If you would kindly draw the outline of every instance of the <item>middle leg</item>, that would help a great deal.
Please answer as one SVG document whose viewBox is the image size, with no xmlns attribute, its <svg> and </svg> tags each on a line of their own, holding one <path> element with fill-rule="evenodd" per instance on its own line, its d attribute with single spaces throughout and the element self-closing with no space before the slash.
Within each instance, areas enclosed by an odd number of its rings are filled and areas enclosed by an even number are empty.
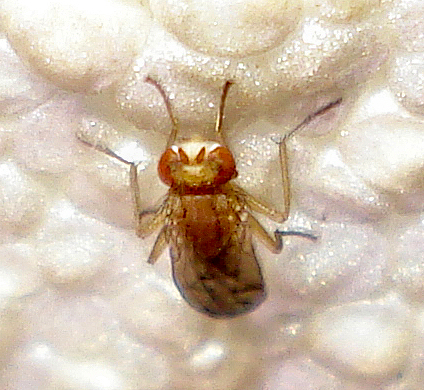
<svg viewBox="0 0 424 390">
<path fill-rule="evenodd" d="M 249 213 L 247 222 L 250 229 L 253 235 L 259 239 L 270 251 L 276 254 L 280 253 L 283 247 L 282 236 L 297 236 L 307 238 L 313 240 L 317 240 L 317 237 L 310 233 L 298 231 L 282 231 L 276 230 L 274 233 L 274 237 L 270 235 L 258 221 Z"/>
</svg>

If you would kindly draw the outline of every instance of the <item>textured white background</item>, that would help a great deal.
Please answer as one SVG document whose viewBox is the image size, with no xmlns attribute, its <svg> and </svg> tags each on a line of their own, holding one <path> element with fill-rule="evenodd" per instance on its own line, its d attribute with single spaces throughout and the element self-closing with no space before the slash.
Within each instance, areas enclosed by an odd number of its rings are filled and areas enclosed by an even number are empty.
<svg viewBox="0 0 424 390">
<path fill-rule="evenodd" d="M 219 0 L 107 0 L 103 1 L 61 0 L 1 0 L 0 65 L 0 387 L 5 390 L 230 389 L 239 390 L 340 389 L 347 390 L 422 390 L 424 381 L 424 257 L 424 4 L 422 0 Z M 324 104 L 342 96 L 342 104 L 293 136 L 289 143 L 292 202 L 291 218 L 280 228 L 311 230 L 320 237 L 317 242 L 288 237 L 281 255 L 272 255 L 258 243 L 257 250 L 268 286 L 268 299 L 253 313 L 231 320 L 215 320 L 194 311 L 183 301 L 172 281 L 168 252 L 152 267 L 145 262 L 155 237 L 143 241 L 134 236 L 128 180 L 128 167 L 76 141 L 75 132 L 84 131 L 129 159 L 140 161 L 140 182 L 146 206 L 156 203 L 166 190 L 157 177 L 156 166 L 171 126 L 161 97 L 152 86 L 142 81 L 147 74 L 157 79 L 165 87 L 181 125 L 180 138 L 211 137 L 222 85 L 229 78 L 236 83 L 229 92 L 224 131 L 238 163 L 239 185 L 276 206 L 281 205 L 277 147 L 274 141 Z M 278 226 L 263 218 L 262 222 L 270 231 Z"/>
</svg>

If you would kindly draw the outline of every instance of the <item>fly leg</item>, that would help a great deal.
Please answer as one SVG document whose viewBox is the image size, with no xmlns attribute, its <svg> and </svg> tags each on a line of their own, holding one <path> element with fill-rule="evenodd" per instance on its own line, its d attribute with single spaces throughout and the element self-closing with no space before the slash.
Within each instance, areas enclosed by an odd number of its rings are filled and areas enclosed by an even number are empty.
<svg viewBox="0 0 424 390">
<path fill-rule="evenodd" d="M 249 213 L 247 221 L 249 227 L 253 235 L 258 239 L 272 252 L 276 254 L 280 253 L 283 247 L 282 236 L 298 236 L 306 238 L 313 240 L 317 240 L 317 237 L 312 234 L 304 232 L 296 231 L 281 231 L 277 230 L 274 232 L 274 236 L 271 236 L 257 220 Z"/>
<path fill-rule="evenodd" d="M 265 215 L 278 222 L 284 222 L 288 218 L 290 207 L 290 185 L 288 171 L 288 161 L 286 143 L 286 136 L 279 143 L 279 150 L 280 164 L 282 171 L 283 194 L 284 210 L 281 212 L 266 205 L 258 200 L 238 186 L 233 183 L 233 186 L 237 193 L 242 196 L 251 209 Z M 225 104 L 229 89 L 234 82 L 227 80 L 223 87 L 220 104 L 215 125 L 215 131 L 220 138 L 223 145 L 226 145 L 225 140 L 222 134 L 222 127 Z"/>
<path fill-rule="evenodd" d="M 148 261 L 149 264 L 154 264 L 157 260 L 159 257 L 164 251 L 168 245 L 167 234 L 167 226 L 163 226 L 155 241 L 154 245 L 149 256 Z"/>
<path fill-rule="evenodd" d="M 266 205 L 248 193 L 238 186 L 234 185 L 236 192 L 241 195 L 250 209 L 256 212 L 263 214 L 277 222 L 281 223 L 287 220 L 290 210 L 290 182 L 288 170 L 288 156 L 286 142 L 295 132 L 309 124 L 314 118 L 325 113 L 330 109 L 340 104 L 343 99 L 339 98 L 323 107 L 314 113 L 306 117 L 303 121 L 287 134 L 283 136 L 281 140 L 277 142 L 279 146 L 279 157 L 281 170 L 283 197 L 283 210 L 280 211 Z M 299 232 L 287 232 L 275 231 L 281 239 L 281 235 L 297 235 L 309 238 L 315 238 L 311 234 Z M 225 96 L 228 89 L 227 83 L 224 87 Z"/>
<path fill-rule="evenodd" d="M 286 144 L 286 136 L 279 143 L 279 156 L 282 179 L 283 201 L 283 210 L 280 211 L 265 204 L 254 197 L 245 191 L 240 187 L 236 185 L 233 186 L 236 190 L 244 199 L 249 208 L 254 211 L 260 213 L 277 222 L 282 223 L 287 220 L 290 210 L 290 183 L 288 169 L 288 158 Z"/>
<path fill-rule="evenodd" d="M 160 227 L 164 225 L 166 216 L 166 207 L 160 207 L 157 211 L 143 210 L 138 177 L 137 165 L 133 162 L 125 162 L 130 165 L 130 185 L 134 209 L 134 215 L 136 222 L 136 233 L 140 238 L 145 238 L 155 231 Z"/>
<path fill-rule="evenodd" d="M 325 112 L 341 103 L 342 99 L 340 98 L 323 107 L 314 113 L 306 117 L 303 121 L 287 134 L 283 136 L 281 140 L 277 142 L 279 146 L 279 156 L 282 179 L 283 195 L 283 211 L 280 212 L 269 208 L 266 213 L 270 218 L 275 220 L 280 223 L 285 221 L 288 218 L 290 210 L 290 182 L 288 170 L 288 158 L 286 142 L 295 132 L 309 124 L 314 118 L 325 113 Z M 252 201 L 258 202 L 253 199 Z"/>
<path fill-rule="evenodd" d="M 285 194 L 288 193 L 284 191 L 284 204 L 285 210 L 282 212 L 266 204 L 247 192 L 239 186 L 235 184 L 232 184 L 233 188 L 238 196 L 242 199 L 249 209 L 253 211 L 263 215 L 279 223 L 282 223 L 287 220 L 289 214 L 290 202 L 290 197 Z M 288 181 L 283 188 L 289 189 Z"/>
<path fill-rule="evenodd" d="M 152 233 L 165 223 L 165 210 L 162 206 L 156 211 L 147 211 L 143 210 L 138 179 L 137 164 L 126 160 L 101 143 L 96 143 L 91 140 L 82 132 L 77 132 L 77 137 L 81 142 L 125 164 L 130 166 L 130 186 L 133 204 L 134 206 L 134 214 L 136 222 L 136 234 L 143 239 Z"/>
<path fill-rule="evenodd" d="M 337 100 L 333 101 L 317 110 L 317 111 L 309 115 L 299 124 L 286 135 L 286 138 L 289 138 L 291 135 L 307 125 L 315 118 L 318 116 L 322 115 L 328 111 L 329 110 L 337 106 L 342 102 L 342 98 L 338 98 Z"/>
<path fill-rule="evenodd" d="M 293 135 L 297 131 L 307 125 L 316 117 L 325 113 L 325 112 L 341 103 L 342 99 L 340 97 L 337 101 L 332 102 L 305 118 L 302 122 L 286 135 L 278 142 L 279 146 L 279 155 L 282 178 L 283 190 L 283 204 L 284 208 L 282 212 L 276 210 L 265 205 L 249 194 L 244 191 L 239 187 L 235 186 L 236 191 L 241 193 L 250 209 L 265 215 L 278 222 L 284 222 L 288 218 L 290 210 L 290 183 L 288 169 L 288 157 L 286 143 L 287 139 Z M 315 241 L 317 237 L 310 233 L 298 231 L 284 231 L 276 230 L 273 237 L 269 234 L 255 218 L 249 214 L 248 219 L 249 226 L 253 234 L 259 239 L 274 253 L 280 253 L 283 247 L 282 236 L 298 236 L 307 238 Z"/>
</svg>

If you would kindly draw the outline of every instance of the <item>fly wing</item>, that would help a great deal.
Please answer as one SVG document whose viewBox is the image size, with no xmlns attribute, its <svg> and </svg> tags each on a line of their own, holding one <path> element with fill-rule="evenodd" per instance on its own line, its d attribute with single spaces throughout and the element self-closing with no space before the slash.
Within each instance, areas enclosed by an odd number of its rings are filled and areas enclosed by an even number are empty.
<svg viewBox="0 0 424 390">
<path fill-rule="evenodd" d="M 266 295 L 264 283 L 260 268 L 255 255 L 250 233 L 248 227 L 242 223 L 231 235 L 225 246 L 221 248 L 218 255 L 213 257 L 205 257 L 196 253 L 195 246 L 186 240 L 181 240 L 178 233 L 171 240 L 171 254 L 174 280 L 180 292 L 184 298 L 192 307 L 213 317 L 230 317 L 239 315 L 250 311 L 264 301 Z"/>
</svg>

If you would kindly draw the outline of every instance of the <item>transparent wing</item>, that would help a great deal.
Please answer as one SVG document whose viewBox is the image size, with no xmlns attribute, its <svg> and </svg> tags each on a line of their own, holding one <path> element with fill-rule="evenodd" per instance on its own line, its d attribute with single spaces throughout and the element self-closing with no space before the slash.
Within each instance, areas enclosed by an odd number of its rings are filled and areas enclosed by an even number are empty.
<svg viewBox="0 0 424 390">
<path fill-rule="evenodd" d="M 180 292 L 186 301 L 197 310 L 214 317 L 230 317 L 239 315 L 250 311 L 264 301 L 266 295 L 264 283 L 260 268 L 255 255 L 248 224 L 240 223 L 232 233 L 224 246 L 220 248 L 217 254 L 208 257 L 199 253 L 196 249 L 196 245 L 187 240 L 177 239 L 185 233 L 176 231 L 170 241 L 173 275 L 174 280 Z"/>
</svg>

